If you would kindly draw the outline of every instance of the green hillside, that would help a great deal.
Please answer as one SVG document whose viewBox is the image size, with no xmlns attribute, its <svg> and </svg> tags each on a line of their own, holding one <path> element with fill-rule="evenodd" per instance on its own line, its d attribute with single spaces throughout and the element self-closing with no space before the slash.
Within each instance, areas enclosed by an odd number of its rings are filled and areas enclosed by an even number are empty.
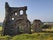
<svg viewBox="0 0 53 40">
<path fill-rule="evenodd" d="M 10 36 L 6 35 L 7 36 L 1 36 L 1 33 L 0 36 L 0 40 L 53 40 L 53 33 L 46 33 L 40 32 L 42 33 L 35 33 L 37 32 L 30 34 L 22 34 L 14 36 Z M 0 33 L 2 31 L 2 27 L 0 27 Z"/>
<path fill-rule="evenodd" d="M 0 40 L 53 40 L 53 34 L 51 33 L 52 34 L 48 33 L 35 33 L 31 34 L 25 34 L 17 35 L 13 37 L 9 36 L 0 36 Z"/>
</svg>

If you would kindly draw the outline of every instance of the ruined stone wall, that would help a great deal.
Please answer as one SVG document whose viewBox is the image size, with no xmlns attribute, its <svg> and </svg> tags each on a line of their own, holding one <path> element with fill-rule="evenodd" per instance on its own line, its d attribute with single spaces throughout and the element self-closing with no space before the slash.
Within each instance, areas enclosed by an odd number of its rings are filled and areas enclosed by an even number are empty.
<svg viewBox="0 0 53 40">
<path fill-rule="evenodd" d="M 8 3 L 6 1 L 5 6 L 5 18 L 3 24 L 3 35 L 16 35 L 22 33 L 31 33 L 31 22 L 28 20 L 26 12 L 27 8 L 27 6 L 21 7 L 10 7 Z M 33 27 L 32 28 L 34 32 L 40 32 L 42 30 L 41 27 L 42 23 L 41 20 L 34 20 L 33 23 Z M 20 11 L 23 11 L 23 14 L 20 14 Z"/>
<path fill-rule="evenodd" d="M 41 20 L 34 20 L 33 23 L 33 31 L 36 32 L 41 32 L 42 30 L 42 26 L 43 22 L 42 24 Z"/>
<path fill-rule="evenodd" d="M 10 7 L 6 1 L 5 6 L 5 18 L 3 24 L 3 35 L 15 35 L 20 33 L 21 31 L 19 30 L 22 30 L 23 33 L 30 33 L 31 31 L 30 27 L 31 25 L 30 21 L 28 21 L 26 11 L 27 10 L 27 6 L 21 7 Z M 20 12 L 22 9 L 23 13 L 21 16 Z"/>
</svg>

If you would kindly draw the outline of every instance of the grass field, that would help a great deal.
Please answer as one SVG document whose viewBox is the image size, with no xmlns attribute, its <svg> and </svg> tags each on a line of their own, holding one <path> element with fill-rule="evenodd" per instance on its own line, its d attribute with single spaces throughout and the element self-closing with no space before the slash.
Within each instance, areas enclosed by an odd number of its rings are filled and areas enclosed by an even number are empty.
<svg viewBox="0 0 53 40">
<path fill-rule="evenodd" d="M 53 40 L 53 33 L 46 33 L 40 32 L 42 33 L 38 33 L 26 34 L 22 34 L 18 35 L 11 37 L 13 36 L 0 36 L 0 40 Z M 2 29 L 2 27 L 0 27 L 0 32 Z"/>
<path fill-rule="evenodd" d="M 0 26 L 0 32 L 2 30 L 2 26 Z"/>
<path fill-rule="evenodd" d="M 25 34 L 17 35 L 12 38 L 12 40 L 53 40 L 53 34 L 45 33 L 35 33 L 31 34 Z"/>
<path fill-rule="evenodd" d="M 53 34 L 51 33 L 35 33 L 31 34 L 24 34 L 13 36 L 14 37 L 8 36 L 0 36 L 0 40 L 53 40 Z"/>
</svg>

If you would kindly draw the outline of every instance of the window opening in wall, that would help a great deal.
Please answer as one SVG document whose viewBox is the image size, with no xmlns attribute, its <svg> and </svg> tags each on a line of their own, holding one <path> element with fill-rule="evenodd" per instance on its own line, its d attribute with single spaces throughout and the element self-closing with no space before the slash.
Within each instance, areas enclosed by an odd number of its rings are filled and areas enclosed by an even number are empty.
<svg viewBox="0 0 53 40">
<path fill-rule="evenodd" d="M 14 14 L 17 15 L 17 13 Z"/>
<path fill-rule="evenodd" d="M 14 20 L 14 18 L 11 19 Z"/>
<path fill-rule="evenodd" d="M 21 10 L 20 13 L 21 16 L 23 14 L 23 10 Z"/>
</svg>

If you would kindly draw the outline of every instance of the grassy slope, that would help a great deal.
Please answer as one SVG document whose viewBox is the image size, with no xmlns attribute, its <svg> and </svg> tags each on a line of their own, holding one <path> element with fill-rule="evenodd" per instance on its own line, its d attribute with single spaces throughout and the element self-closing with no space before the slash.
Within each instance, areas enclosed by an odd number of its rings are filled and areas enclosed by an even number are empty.
<svg viewBox="0 0 53 40">
<path fill-rule="evenodd" d="M 45 33 L 34 33 L 32 34 L 23 34 L 14 36 L 12 40 L 53 40 L 53 34 Z"/>
<path fill-rule="evenodd" d="M 0 30 L 1 32 L 2 28 L 0 25 Z"/>
<path fill-rule="evenodd" d="M 14 40 L 53 40 L 53 34 L 43 33 L 34 33 L 32 34 L 25 34 L 17 35 L 13 37 L 7 36 L 0 36 L 0 40 L 10 40 L 8 39 Z M 11 38 L 12 38 L 13 39 L 11 39 Z"/>
<path fill-rule="evenodd" d="M 7 36 L 0 36 L 0 40 L 10 40 L 10 39 L 13 40 L 53 40 L 53 34 L 51 33 L 34 33 L 32 34 L 25 34 L 17 35 L 13 37 Z M 2 29 L 2 27 L 0 27 L 0 32 Z M 12 38 L 13 39 L 11 39 L 11 38 Z"/>
</svg>

